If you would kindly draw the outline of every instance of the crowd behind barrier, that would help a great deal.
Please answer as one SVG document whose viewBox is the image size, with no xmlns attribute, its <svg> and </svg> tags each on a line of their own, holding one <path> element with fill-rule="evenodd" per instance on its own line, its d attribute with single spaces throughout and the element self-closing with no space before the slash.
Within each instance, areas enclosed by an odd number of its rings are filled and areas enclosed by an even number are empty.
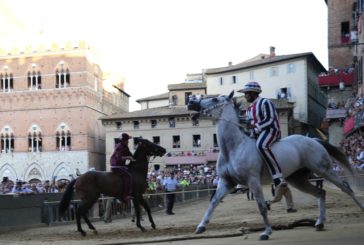
<svg viewBox="0 0 364 245">
<path fill-rule="evenodd" d="M 348 156 L 349 161 L 351 164 L 353 169 L 357 171 L 358 173 L 363 174 L 364 174 L 364 132 L 360 129 L 359 129 L 346 138 L 341 142 L 341 149 L 342 147 L 344 153 Z M 335 166 L 337 171 L 341 171 L 341 169 L 337 166 Z"/>
<path fill-rule="evenodd" d="M 216 172 L 216 167 L 213 165 L 201 164 L 203 165 L 190 165 L 168 166 L 163 170 L 154 170 L 149 172 L 147 176 L 147 193 L 150 194 L 164 192 L 163 185 L 164 179 L 169 178 L 171 173 L 173 172 L 179 184 L 180 188 L 196 185 L 212 185 L 214 181 L 217 177 Z M 64 180 L 58 181 L 51 181 L 47 180 L 43 182 L 35 183 L 28 183 L 18 180 L 15 183 L 4 176 L 0 186 L 0 195 L 28 195 L 44 193 L 62 193 L 66 188 L 69 181 Z M 360 174 L 364 174 L 364 131 L 357 131 L 342 141 L 341 146 L 344 152 L 348 157 L 353 169 Z M 333 166 L 333 170 L 340 174 L 344 174 L 343 170 L 339 165 L 334 162 Z"/>
<path fill-rule="evenodd" d="M 339 69 L 334 67 L 329 67 L 329 68 L 328 72 L 323 72 L 318 75 L 321 76 L 326 76 L 337 75 L 341 73 L 348 74 L 349 74 L 355 71 L 354 67 L 347 67 L 343 69 Z"/>
<path fill-rule="evenodd" d="M 347 100 L 344 107 L 347 111 L 348 116 L 353 116 L 357 113 L 363 110 L 364 108 L 364 97 L 362 96 L 355 96 L 355 94 L 352 94 Z"/>
<path fill-rule="evenodd" d="M 3 179 L 0 185 L 0 194 L 2 195 L 9 194 L 7 195 L 24 194 L 28 194 L 51 193 L 55 193 L 64 192 L 65 189 L 69 181 L 65 180 L 57 181 L 53 181 L 47 180 L 42 183 L 43 182 L 34 183 L 36 182 L 28 183 L 30 182 L 25 182 L 21 180 L 16 180 L 15 183 L 12 181 L 7 177 L 3 177 Z"/>
</svg>

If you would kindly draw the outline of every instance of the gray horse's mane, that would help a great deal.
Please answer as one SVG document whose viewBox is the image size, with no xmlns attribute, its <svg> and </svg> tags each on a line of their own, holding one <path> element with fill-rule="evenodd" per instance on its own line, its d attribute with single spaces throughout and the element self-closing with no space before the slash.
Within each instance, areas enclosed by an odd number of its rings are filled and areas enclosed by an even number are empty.
<svg viewBox="0 0 364 245">
<path fill-rule="evenodd" d="M 233 100 L 232 101 L 233 107 L 238 119 L 238 124 L 240 125 L 240 129 L 245 135 L 250 136 L 250 133 L 246 126 L 247 125 L 247 121 L 246 121 L 244 117 L 243 119 L 240 115 L 241 108 L 245 108 L 244 107 L 243 101 L 239 100 L 235 97 L 231 99 Z"/>
</svg>

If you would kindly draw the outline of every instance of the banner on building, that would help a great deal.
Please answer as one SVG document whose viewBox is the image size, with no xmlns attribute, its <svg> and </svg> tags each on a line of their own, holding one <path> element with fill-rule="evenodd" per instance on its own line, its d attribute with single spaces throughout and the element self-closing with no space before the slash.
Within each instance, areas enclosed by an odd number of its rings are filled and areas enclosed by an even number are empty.
<svg viewBox="0 0 364 245">
<path fill-rule="evenodd" d="M 354 129 L 355 121 L 353 116 L 350 117 L 345 120 L 343 128 L 344 132 L 345 135 L 349 133 Z"/>
</svg>

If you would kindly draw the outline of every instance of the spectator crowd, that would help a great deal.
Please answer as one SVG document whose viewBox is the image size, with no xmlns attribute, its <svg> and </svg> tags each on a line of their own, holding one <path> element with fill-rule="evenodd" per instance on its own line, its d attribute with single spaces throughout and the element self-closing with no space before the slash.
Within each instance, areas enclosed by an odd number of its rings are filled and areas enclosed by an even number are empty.
<svg viewBox="0 0 364 245">
<path fill-rule="evenodd" d="M 68 182 L 68 181 L 64 180 L 58 181 L 59 182 L 53 181 L 51 181 L 47 180 L 42 183 L 43 182 L 36 182 L 28 183 L 21 180 L 16 180 L 15 183 L 12 181 L 7 178 L 9 177 L 3 177 L 3 179 L 0 185 L 0 193 L 1 195 L 10 194 L 27 194 L 50 193 L 55 193 L 64 192 L 66 186 Z"/>
<path fill-rule="evenodd" d="M 213 180 L 216 176 L 215 166 L 199 165 L 185 165 L 181 167 L 170 166 L 165 169 L 160 171 L 154 170 L 149 172 L 147 177 L 148 183 L 147 191 L 150 193 L 165 191 L 163 189 L 163 181 L 170 176 L 173 172 L 181 188 L 192 185 L 207 184 L 212 184 Z M 33 182 L 29 183 L 17 179 L 14 184 L 8 177 L 4 177 L 0 185 L 0 195 L 9 194 L 27 194 L 50 193 L 59 193 L 64 191 L 69 181 L 66 180 L 54 181 L 47 180 L 43 182 Z"/>
<path fill-rule="evenodd" d="M 364 132 L 360 129 L 359 129 L 344 139 L 341 143 L 341 147 L 343 151 L 347 156 L 351 164 L 353 169 L 355 169 L 360 173 L 364 173 Z M 338 166 L 334 166 L 335 170 L 337 171 L 341 171 L 341 170 Z"/>
</svg>

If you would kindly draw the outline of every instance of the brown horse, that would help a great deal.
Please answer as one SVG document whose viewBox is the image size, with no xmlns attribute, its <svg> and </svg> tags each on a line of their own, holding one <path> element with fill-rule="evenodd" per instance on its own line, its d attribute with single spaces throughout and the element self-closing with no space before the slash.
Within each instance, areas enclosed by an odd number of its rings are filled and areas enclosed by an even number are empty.
<svg viewBox="0 0 364 245">
<path fill-rule="evenodd" d="M 87 216 L 88 211 L 102 194 L 109 196 L 115 197 L 122 201 L 123 182 L 120 176 L 111 172 L 93 171 L 89 171 L 76 179 L 72 180 L 66 189 L 59 206 L 59 211 L 60 217 L 62 217 L 69 205 L 75 189 L 81 201 L 76 210 L 77 229 L 84 237 L 86 233 L 81 226 L 81 218 L 82 216 L 89 228 L 95 232 L 97 232 L 95 228 L 91 223 Z M 147 177 L 149 157 L 154 156 L 162 156 L 166 153 L 166 149 L 145 139 L 139 138 L 134 138 L 134 139 L 138 145 L 134 155 L 135 161 L 129 164 L 128 168 L 132 176 L 133 203 L 137 220 L 135 225 L 143 231 L 147 230 L 140 224 L 140 205 L 142 205 L 148 214 L 149 220 L 153 229 L 156 227 L 152 217 L 150 207 L 143 197 L 147 187 Z"/>
</svg>

